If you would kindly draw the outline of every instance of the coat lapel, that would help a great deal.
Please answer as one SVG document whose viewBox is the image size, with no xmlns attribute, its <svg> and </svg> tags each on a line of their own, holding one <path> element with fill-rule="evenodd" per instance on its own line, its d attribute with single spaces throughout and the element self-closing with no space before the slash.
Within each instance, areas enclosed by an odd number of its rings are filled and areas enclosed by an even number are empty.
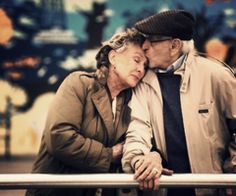
<svg viewBox="0 0 236 196">
<path fill-rule="evenodd" d="M 119 116 L 120 115 L 118 122 L 116 125 L 117 134 L 116 135 L 113 142 L 115 142 L 119 141 L 119 140 L 126 131 L 127 131 L 130 120 L 131 113 L 131 109 L 127 106 L 129 105 L 125 105 L 119 109 L 121 109 Z"/>
<path fill-rule="evenodd" d="M 91 96 L 93 102 L 104 123 L 107 130 L 109 140 L 110 142 L 111 137 L 114 132 L 113 120 L 113 116 L 112 112 L 111 105 L 108 94 L 107 93 L 105 88 L 100 88 L 96 93 Z"/>
</svg>

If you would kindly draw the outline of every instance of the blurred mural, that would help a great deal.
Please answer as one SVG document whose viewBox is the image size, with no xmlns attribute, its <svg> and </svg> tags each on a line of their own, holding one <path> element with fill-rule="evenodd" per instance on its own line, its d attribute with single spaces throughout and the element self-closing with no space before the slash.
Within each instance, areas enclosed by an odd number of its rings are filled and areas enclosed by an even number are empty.
<svg viewBox="0 0 236 196">
<path fill-rule="evenodd" d="M 190 0 L 188 1 L 176 0 L 82 0 L 0 0 L 0 140 L 0 156 L 10 157 L 11 155 L 30 154 L 35 154 L 38 150 L 39 144 L 45 121 L 49 104 L 52 100 L 56 90 L 64 78 L 71 72 L 77 70 L 84 70 L 91 71 L 95 69 L 95 55 L 101 43 L 115 33 L 133 25 L 135 21 L 158 11 L 176 8 L 185 9 L 192 12 L 197 20 L 197 30 L 194 37 L 195 41 L 196 49 L 201 52 L 205 52 L 224 61 L 235 69 L 236 63 L 236 0 Z"/>
</svg>

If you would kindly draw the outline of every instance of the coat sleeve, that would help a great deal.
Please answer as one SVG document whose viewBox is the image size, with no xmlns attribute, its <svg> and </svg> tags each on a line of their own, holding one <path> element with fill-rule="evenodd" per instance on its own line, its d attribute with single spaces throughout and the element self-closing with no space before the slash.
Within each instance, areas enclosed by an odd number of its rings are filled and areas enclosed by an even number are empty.
<svg viewBox="0 0 236 196">
<path fill-rule="evenodd" d="M 222 113 L 225 115 L 226 123 L 228 128 L 230 132 L 231 139 L 228 148 L 229 155 L 225 161 L 224 164 L 224 171 L 232 173 L 230 172 L 236 173 L 236 121 L 236 79 L 230 71 L 228 70 L 224 71 L 222 71 L 220 75 L 216 80 L 218 85 L 217 86 L 219 100 Z"/>
<path fill-rule="evenodd" d="M 81 130 L 82 119 L 87 117 L 83 117 L 83 111 L 85 103 L 86 93 L 86 88 L 88 81 L 82 81 L 78 74 L 71 74 L 65 79 L 59 88 L 51 105 L 49 110 L 44 133 L 45 141 L 48 152 L 61 162 L 67 166 L 75 169 L 84 170 L 88 170 L 92 172 L 107 172 L 110 166 L 112 154 L 111 148 L 107 148 L 101 143 L 93 139 L 87 138 L 80 134 Z"/>
<path fill-rule="evenodd" d="M 150 118 L 148 106 L 147 91 L 145 93 L 145 91 L 141 86 L 137 86 L 135 90 L 133 92 L 132 98 L 129 104 L 129 105 L 131 109 L 131 121 L 129 125 L 128 129 L 126 133 L 126 138 L 123 150 L 122 165 L 124 171 L 128 173 L 132 173 L 134 170 L 133 166 L 136 161 L 143 155 L 149 153 L 152 147 L 151 141 L 153 136 L 150 122 Z"/>
</svg>

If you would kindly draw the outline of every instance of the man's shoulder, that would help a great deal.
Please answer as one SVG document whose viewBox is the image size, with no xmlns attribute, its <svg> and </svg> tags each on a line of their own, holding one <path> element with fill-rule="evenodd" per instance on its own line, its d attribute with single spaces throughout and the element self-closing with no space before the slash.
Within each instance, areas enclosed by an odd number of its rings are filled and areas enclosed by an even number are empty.
<svg viewBox="0 0 236 196">
<path fill-rule="evenodd" d="M 194 62 L 196 62 L 192 65 L 197 67 L 195 68 L 200 71 L 198 72 L 202 74 L 200 75 L 209 74 L 213 76 L 218 76 L 220 77 L 224 75 L 230 75 L 234 77 L 234 72 L 231 67 L 224 62 L 219 60 L 215 58 L 204 54 L 205 55 L 198 55 L 194 57 Z"/>
<path fill-rule="evenodd" d="M 155 81 L 156 77 L 156 72 L 155 74 L 154 70 L 150 69 L 147 69 L 147 70 L 144 77 L 142 79 L 139 83 L 138 85 L 145 85 L 143 86 L 148 85 L 153 82 L 154 79 Z"/>
<path fill-rule="evenodd" d="M 152 89 L 156 87 L 157 83 L 156 82 L 157 78 L 156 80 L 156 75 L 154 71 L 150 69 L 148 69 L 144 77 L 139 82 L 136 86 L 137 87 L 133 88 L 133 91 L 137 93 L 142 93 L 146 94 L 151 91 L 152 91 Z"/>
</svg>

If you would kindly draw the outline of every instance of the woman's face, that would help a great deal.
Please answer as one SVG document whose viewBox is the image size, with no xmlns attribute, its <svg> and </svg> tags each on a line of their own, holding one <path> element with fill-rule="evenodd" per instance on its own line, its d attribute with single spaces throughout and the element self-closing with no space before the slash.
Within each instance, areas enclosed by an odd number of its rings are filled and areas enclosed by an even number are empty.
<svg viewBox="0 0 236 196">
<path fill-rule="evenodd" d="M 145 67 L 147 63 L 147 59 L 145 56 L 144 52 L 140 46 L 130 43 L 125 47 L 127 47 L 124 51 L 120 52 L 115 52 L 113 60 L 114 70 L 114 71 L 120 80 L 121 83 L 126 87 L 135 87 L 141 78 L 144 76 L 145 72 Z"/>
</svg>

